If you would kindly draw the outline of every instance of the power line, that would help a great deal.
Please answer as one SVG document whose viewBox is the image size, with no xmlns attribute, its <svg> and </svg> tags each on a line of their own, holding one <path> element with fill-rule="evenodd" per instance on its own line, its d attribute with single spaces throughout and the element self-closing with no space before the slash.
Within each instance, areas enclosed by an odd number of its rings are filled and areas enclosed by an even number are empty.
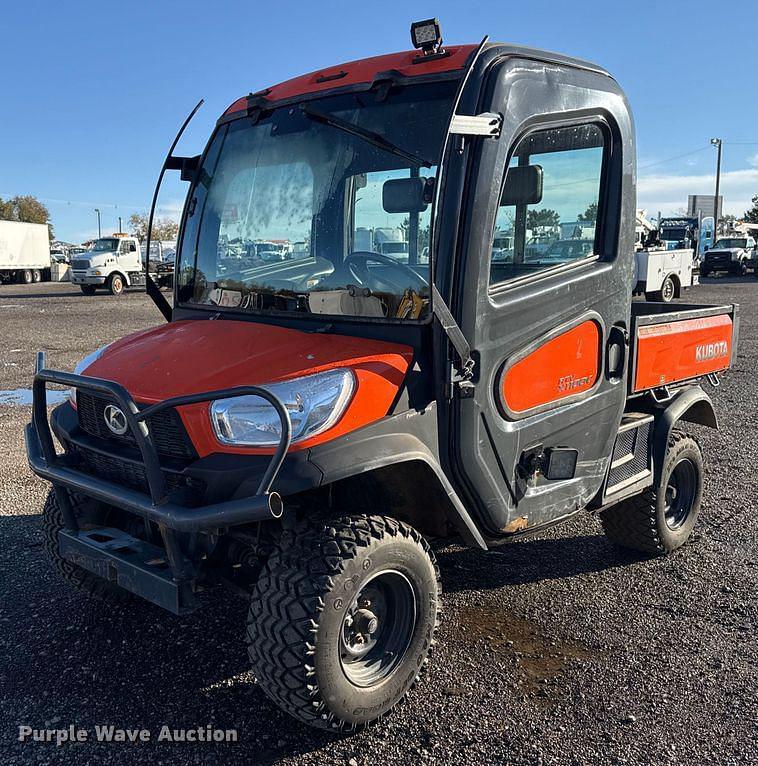
<svg viewBox="0 0 758 766">
<path fill-rule="evenodd" d="M 652 167 L 670 162 L 696 154 L 710 148 L 710 144 L 688 152 L 664 159 L 638 166 L 638 170 L 643 170 Z"/>
</svg>

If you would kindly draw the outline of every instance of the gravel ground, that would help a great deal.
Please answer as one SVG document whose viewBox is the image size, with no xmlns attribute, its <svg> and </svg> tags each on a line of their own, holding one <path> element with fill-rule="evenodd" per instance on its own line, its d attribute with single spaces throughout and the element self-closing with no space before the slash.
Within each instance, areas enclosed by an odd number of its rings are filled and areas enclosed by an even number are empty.
<svg viewBox="0 0 758 766">
<path fill-rule="evenodd" d="M 722 430 L 696 429 L 706 457 L 707 475 L 701 520 L 691 543 L 668 559 L 642 560 L 618 553 L 607 543 L 595 519 L 584 515 L 541 535 L 486 554 L 452 546 L 439 551 L 445 591 L 445 612 L 440 645 L 427 676 L 400 706 L 369 731 L 341 738 L 314 732 L 290 720 L 267 702 L 248 670 L 242 637 L 246 603 L 228 594 L 201 613 L 179 619 L 146 603 L 135 609 L 105 608 L 70 590 L 56 577 L 43 553 L 39 513 L 48 487 L 27 471 L 21 432 L 31 408 L 0 405 L 0 747 L 3 763 L 129 763 L 188 764 L 214 762 L 313 764 L 503 763 L 508 764 L 748 764 L 758 763 L 756 605 L 758 551 L 755 528 L 758 488 L 754 468 L 758 460 L 758 280 L 710 280 L 690 294 L 696 302 L 740 302 L 742 323 L 738 360 L 719 388 L 712 391 Z M 0 390 L 29 386 L 35 350 L 48 349 L 50 366 L 70 369 L 85 353 L 132 330 L 159 323 L 160 317 L 144 294 L 84 298 L 69 285 L 0 286 Z M 152 730 L 153 742 L 133 745 L 17 743 L 20 724 L 41 728 L 93 728 L 97 724 Z M 155 742 L 162 724 L 179 728 L 214 727 L 238 730 L 238 743 L 193 745 Z"/>
</svg>

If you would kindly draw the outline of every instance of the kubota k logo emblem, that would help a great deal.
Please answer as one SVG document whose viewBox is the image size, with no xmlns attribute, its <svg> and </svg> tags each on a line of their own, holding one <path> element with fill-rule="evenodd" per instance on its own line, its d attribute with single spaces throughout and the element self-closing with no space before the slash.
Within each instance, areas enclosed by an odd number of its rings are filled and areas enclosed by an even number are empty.
<svg viewBox="0 0 758 766">
<path fill-rule="evenodd" d="M 126 433 L 128 426 L 126 417 L 123 411 L 118 407 L 112 404 L 105 407 L 103 415 L 105 422 L 109 429 L 116 435 L 122 435 Z"/>
</svg>

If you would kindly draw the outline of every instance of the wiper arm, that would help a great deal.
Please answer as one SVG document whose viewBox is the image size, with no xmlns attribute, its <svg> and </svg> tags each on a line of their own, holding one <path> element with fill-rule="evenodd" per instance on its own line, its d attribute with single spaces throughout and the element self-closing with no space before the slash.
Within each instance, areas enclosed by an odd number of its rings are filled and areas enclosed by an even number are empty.
<svg viewBox="0 0 758 766">
<path fill-rule="evenodd" d="M 304 115 L 310 119 L 333 127 L 360 138 L 377 147 L 404 159 L 417 167 L 432 167 L 432 163 L 396 145 L 381 135 L 365 128 L 360 127 L 335 116 L 315 109 L 307 105 L 302 105 L 301 109 Z"/>
</svg>

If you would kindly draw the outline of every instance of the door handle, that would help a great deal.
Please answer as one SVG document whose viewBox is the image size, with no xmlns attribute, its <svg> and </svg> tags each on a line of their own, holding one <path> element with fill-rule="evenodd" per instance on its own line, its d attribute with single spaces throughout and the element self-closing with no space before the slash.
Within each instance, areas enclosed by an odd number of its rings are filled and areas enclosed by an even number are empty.
<svg viewBox="0 0 758 766">
<path fill-rule="evenodd" d="M 626 363 L 627 351 L 629 343 L 629 336 L 627 331 L 623 326 L 615 325 L 610 329 L 606 346 L 606 375 L 609 380 L 613 381 L 617 381 L 623 378 Z"/>
</svg>

